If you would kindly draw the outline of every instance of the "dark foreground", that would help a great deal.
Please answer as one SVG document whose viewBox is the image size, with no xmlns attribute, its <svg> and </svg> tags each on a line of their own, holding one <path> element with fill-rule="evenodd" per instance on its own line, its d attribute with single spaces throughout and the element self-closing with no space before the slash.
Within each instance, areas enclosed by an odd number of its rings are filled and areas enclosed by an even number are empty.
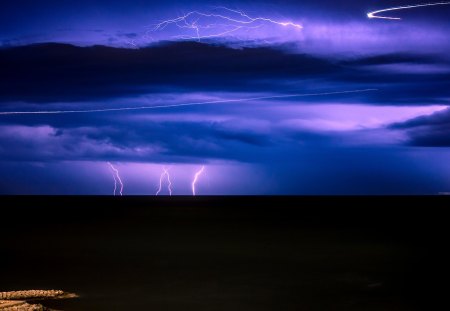
<svg viewBox="0 0 450 311">
<path fill-rule="evenodd" d="M 304 310 L 432 310 L 447 297 L 446 259 L 444 255 L 448 246 L 447 211 L 450 200 L 445 197 L 402 198 L 398 197 L 360 198 L 333 197 L 273 198 L 269 197 L 229 198 L 217 197 L 195 198 L 162 198 L 134 197 L 130 198 L 94 197 L 29 197 L 25 198 L 2 198 L 0 210 L 0 291 L 35 289 L 58 289 L 79 294 L 80 298 L 64 301 L 48 301 L 45 305 L 58 310 L 196 310 Z M 412 201 L 418 201 L 421 208 L 411 208 Z M 368 207 L 368 201 L 376 203 L 377 207 Z M 49 202 L 58 204 L 56 208 L 49 208 Z M 77 207 L 68 207 L 69 202 Z"/>
</svg>

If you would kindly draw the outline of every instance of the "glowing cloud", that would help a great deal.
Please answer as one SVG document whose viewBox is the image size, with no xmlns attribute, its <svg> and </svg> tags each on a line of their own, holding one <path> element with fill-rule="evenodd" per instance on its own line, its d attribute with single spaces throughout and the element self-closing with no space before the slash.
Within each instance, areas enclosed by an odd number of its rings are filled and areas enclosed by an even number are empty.
<svg viewBox="0 0 450 311">
<path fill-rule="evenodd" d="M 400 20 L 402 19 L 398 17 L 394 17 L 380 16 L 377 14 L 392 11 L 408 9 L 423 7 L 433 6 L 444 5 L 449 5 L 450 3 L 450 2 L 437 2 L 435 3 L 427 3 L 414 5 L 410 5 L 394 7 L 384 9 L 371 12 L 367 13 L 367 17 L 371 19 L 374 18 L 382 19 L 395 20 Z"/>
</svg>

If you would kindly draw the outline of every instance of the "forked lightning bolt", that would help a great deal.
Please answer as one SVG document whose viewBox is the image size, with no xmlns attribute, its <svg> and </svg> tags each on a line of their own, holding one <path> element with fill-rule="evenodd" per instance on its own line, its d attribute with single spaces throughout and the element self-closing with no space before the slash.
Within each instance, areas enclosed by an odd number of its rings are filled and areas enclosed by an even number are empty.
<svg viewBox="0 0 450 311">
<path fill-rule="evenodd" d="M 0 115 L 21 115 L 44 114 L 60 114 L 83 113 L 96 113 L 105 112 L 126 111 L 141 110 L 160 109 L 181 107 L 205 105 L 215 104 L 232 103 L 247 102 L 259 100 L 277 99 L 301 97 L 308 97 L 321 96 L 345 94 L 358 93 L 374 91 L 378 91 L 378 89 L 362 89 L 358 90 L 354 90 L 330 92 L 316 93 L 283 95 L 269 96 L 255 97 L 251 98 L 231 99 L 216 100 L 212 101 L 190 103 L 186 103 L 166 105 L 145 106 L 112 108 L 81 110 L 57 110 L 35 111 L 6 111 L 0 112 Z"/>
<path fill-rule="evenodd" d="M 387 20 L 401 20 L 401 18 L 397 17 L 380 16 L 379 13 L 382 13 L 392 11 L 408 9 L 423 7 L 433 6 L 444 5 L 450 5 L 450 2 L 437 2 L 433 3 L 427 3 L 412 5 L 401 6 L 388 8 L 371 12 L 370 11 L 367 15 L 368 18 L 389 19 Z"/>
<path fill-rule="evenodd" d="M 191 187 L 192 185 L 192 192 L 193 196 L 196 196 L 196 184 L 200 175 L 204 172 L 205 167 L 203 165 L 200 170 L 194 175 L 194 177 Z"/>
<path fill-rule="evenodd" d="M 108 163 L 113 173 L 114 183 L 114 196 L 116 196 L 118 183 L 120 184 L 120 188 L 119 193 L 121 197 L 123 194 L 123 184 L 118 170 L 109 162 Z"/>
<path fill-rule="evenodd" d="M 169 169 L 163 168 L 163 172 L 160 176 L 159 185 L 159 187 L 156 193 L 156 197 L 162 190 L 162 186 L 164 177 L 166 177 L 167 178 L 168 186 L 169 195 L 171 196 L 172 194 L 172 190 L 171 188 L 172 184 L 170 178 L 170 176 L 168 170 Z"/>
<path fill-rule="evenodd" d="M 172 19 L 165 20 L 153 26 L 150 30 L 152 32 L 160 31 L 170 25 L 174 25 L 180 29 L 188 29 L 193 31 L 195 35 L 189 36 L 178 35 L 173 37 L 180 39 L 191 40 L 193 39 L 199 41 L 202 39 L 218 37 L 232 33 L 242 29 L 252 29 L 261 27 L 264 23 L 287 27 L 292 27 L 298 29 L 303 29 L 302 25 L 290 21 L 282 22 L 266 17 L 252 17 L 240 10 L 235 10 L 224 7 L 216 7 L 213 12 L 208 12 L 192 11 L 182 16 Z M 201 21 L 202 17 L 204 19 L 213 19 L 213 22 L 202 24 Z M 210 32 L 207 34 L 201 34 L 206 31 Z"/>
</svg>

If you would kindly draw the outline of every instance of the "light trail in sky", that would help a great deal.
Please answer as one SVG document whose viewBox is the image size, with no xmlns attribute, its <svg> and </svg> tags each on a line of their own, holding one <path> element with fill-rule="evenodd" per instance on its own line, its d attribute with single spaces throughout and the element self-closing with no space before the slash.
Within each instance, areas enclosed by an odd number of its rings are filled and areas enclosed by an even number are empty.
<svg viewBox="0 0 450 311">
<path fill-rule="evenodd" d="M 153 26 L 149 32 L 155 32 L 163 30 L 169 25 L 173 25 L 181 30 L 190 29 L 196 35 L 184 35 L 172 36 L 175 38 L 189 40 L 198 40 L 217 37 L 233 33 L 242 29 L 253 29 L 258 28 L 266 24 L 271 24 L 286 27 L 291 27 L 297 29 L 303 29 L 302 25 L 289 21 L 278 21 L 271 18 L 262 16 L 252 17 L 240 10 L 236 10 L 225 7 L 215 7 L 213 12 L 209 12 L 191 11 L 183 15 L 176 18 L 165 20 Z M 208 22 L 202 23 L 202 19 L 213 20 Z M 207 35 L 202 33 L 207 31 Z"/>
<path fill-rule="evenodd" d="M 172 194 L 172 187 L 171 189 L 172 184 L 170 178 L 170 176 L 168 170 L 169 169 L 163 168 L 163 172 L 160 176 L 159 185 L 159 187 L 155 195 L 157 196 L 162 190 L 162 186 L 164 177 L 166 177 L 167 178 L 168 186 L 169 195 L 171 196 Z"/>
<path fill-rule="evenodd" d="M 108 108 L 102 109 L 74 110 L 55 110 L 33 111 L 6 111 L 0 112 L 0 115 L 24 115 L 57 114 L 87 113 L 97 113 L 106 112 L 125 111 L 142 110 L 161 109 L 182 107 L 229 103 L 250 102 L 250 101 L 276 99 L 321 96 L 334 95 L 358 93 L 377 91 L 379 89 L 361 89 L 359 90 L 354 90 L 318 93 L 300 94 L 280 95 L 255 97 L 251 98 L 229 99 L 190 103 L 186 103 L 166 105 L 145 106 L 131 107 Z"/>
<path fill-rule="evenodd" d="M 205 167 L 203 165 L 200 170 L 198 172 L 197 171 L 195 175 L 191 186 L 192 186 L 192 192 L 193 196 L 196 196 L 196 184 L 200 175 L 204 172 Z"/>
<path fill-rule="evenodd" d="M 367 17 L 371 19 L 374 18 L 382 19 L 395 20 L 401 20 L 401 18 L 397 17 L 380 16 L 379 13 L 382 13 L 392 11 L 410 9 L 414 8 L 425 7 L 443 5 L 450 5 L 450 2 L 436 2 L 434 3 L 426 3 L 413 5 L 409 5 L 393 7 L 379 10 L 367 13 Z"/>
<path fill-rule="evenodd" d="M 114 196 L 116 196 L 118 183 L 120 184 L 120 188 L 119 193 L 121 197 L 123 194 L 123 185 L 118 169 L 116 169 L 109 161 L 108 164 L 110 167 L 113 173 L 114 183 Z"/>
</svg>

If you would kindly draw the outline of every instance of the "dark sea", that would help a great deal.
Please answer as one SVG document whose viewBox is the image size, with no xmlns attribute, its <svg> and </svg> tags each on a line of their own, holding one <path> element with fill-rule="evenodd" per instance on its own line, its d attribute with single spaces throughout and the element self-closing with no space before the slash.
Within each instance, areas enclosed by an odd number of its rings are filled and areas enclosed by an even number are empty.
<svg viewBox="0 0 450 311">
<path fill-rule="evenodd" d="M 3 197 L 0 209 L 0 291 L 35 289 L 60 289 L 78 294 L 80 298 L 41 302 L 47 307 L 58 310 L 76 311 L 149 310 L 155 311 L 180 310 L 255 310 L 306 310 L 432 310 L 435 304 L 446 297 L 444 269 L 447 265 L 445 254 L 449 243 L 446 210 L 449 206 L 447 197 L 168 197 Z"/>
</svg>

